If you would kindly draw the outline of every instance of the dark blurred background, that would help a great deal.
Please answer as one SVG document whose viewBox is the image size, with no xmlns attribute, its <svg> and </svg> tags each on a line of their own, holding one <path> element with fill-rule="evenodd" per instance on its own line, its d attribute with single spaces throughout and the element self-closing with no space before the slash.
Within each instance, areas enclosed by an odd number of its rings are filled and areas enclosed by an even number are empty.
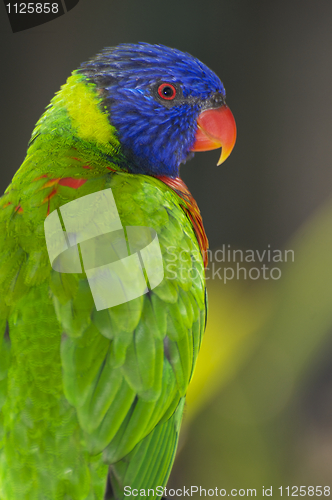
<svg viewBox="0 0 332 500">
<path fill-rule="evenodd" d="M 284 267 L 282 278 L 276 282 L 233 282 L 228 288 L 216 279 L 209 282 L 211 306 L 205 357 L 193 383 L 192 410 L 188 400 L 188 415 L 182 438 L 181 449 L 170 482 L 176 485 L 201 484 L 208 488 L 243 488 L 300 484 L 330 484 L 332 475 L 332 342 L 330 338 L 332 319 L 331 232 L 332 212 L 329 202 L 332 190 L 332 2 L 300 0 L 259 1 L 255 0 L 82 0 L 67 14 L 45 25 L 13 34 L 3 6 L 0 21 L 1 45 L 1 153 L 0 192 L 4 191 L 23 159 L 33 127 L 52 97 L 75 68 L 106 46 L 141 41 L 160 43 L 189 52 L 200 59 L 218 74 L 226 87 L 228 104 L 237 121 L 238 135 L 236 147 L 226 163 L 217 168 L 218 151 L 199 154 L 181 169 L 181 174 L 198 202 L 212 250 L 224 244 L 238 249 L 295 248 L 295 262 Z M 215 359 L 215 370 L 208 374 L 204 369 L 210 364 L 208 343 L 219 348 L 220 356 Z M 204 399 L 199 394 L 209 389 L 212 394 Z"/>
</svg>

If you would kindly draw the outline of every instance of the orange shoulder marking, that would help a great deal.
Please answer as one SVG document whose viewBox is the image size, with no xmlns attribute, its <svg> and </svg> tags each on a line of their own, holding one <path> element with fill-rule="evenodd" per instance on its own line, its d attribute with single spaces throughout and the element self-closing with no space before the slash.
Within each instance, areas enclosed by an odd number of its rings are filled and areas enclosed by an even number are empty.
<svg viewBox="0 0 332 500">
<path fill-rule="evenodd" d="M 181 206 L 192 224 L 203 258 L 204 266 L 207 267 L 208 263 L 208 240 L 204 228 L 202 219 L 199 208 L 196 202 L 185 183 L 184 183 L 180 177 L 172 178 L 165 176 L 155 176 L 172 189 L 184 202 Z"/>
</svg>

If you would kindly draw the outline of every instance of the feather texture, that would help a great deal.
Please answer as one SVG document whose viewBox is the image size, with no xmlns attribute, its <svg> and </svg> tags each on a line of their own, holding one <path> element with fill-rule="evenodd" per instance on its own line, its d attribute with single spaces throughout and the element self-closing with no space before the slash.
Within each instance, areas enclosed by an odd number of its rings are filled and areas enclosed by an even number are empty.
<svg viewBox="0 0 332 500">
<path fill-rule="evenodd" d="M 207 242 L 198 208 L 185 185 L 177 178 L 179 163 L 187 157 L 197 127 L 196 118 L 205 101 L 217 92 L 224 96 L 224 89 L 219 79 L 205 66 L 191 56 L 164 47 L 139 44 L 106 51 L 73 73 L 36 125 L 25 160 L 0 201 L 0 500 L 102 500 L 106 498 L 123 499 L 125 486 L 155 492 L 148 498 L 159 498 L 167 481 L 175 455 L 186 392 L 193 373 L 206 322 L 206 300 L 204 270 Z M 45 239 L 44 222 L 49 214 L 75 200 L 111 188 L 123 227 L 138 226 L 152 228 L 158 236 L 164 268 L 164 281 L 147 293 L 130 301 L 107 309 L 97 310 L 85 273 L 60 273 L 51 268 Z M 154 86 L 162 77 L 177 85 L 181 78 L 190 83 L 191 89 L 184 85 L 178 105 L 162 105 L 154 96 Z M 142 99 L 134 105 L 141 110 L 134 124 L 133 99 Z M 88 222 L 94 218 L 94 210 L 84 216 Z M 127 129 L 123 128 L 121 113 L 127 121 Z"/>
</svg>

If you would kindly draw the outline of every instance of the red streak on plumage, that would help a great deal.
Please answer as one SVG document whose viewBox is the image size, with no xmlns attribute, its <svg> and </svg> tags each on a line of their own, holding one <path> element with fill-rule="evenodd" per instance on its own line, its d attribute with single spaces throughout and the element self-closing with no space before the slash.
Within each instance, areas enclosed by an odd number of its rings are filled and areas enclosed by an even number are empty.
<svg viewBox="0 0 332 500">
<path fill-rule="evenodd" d="M 184 211 L 191 222 L 203 257 L 204 266 L 207 267 L 208 263 L 208 240 L 205 232 L 201 215 L 197 204 L 186 185 L 181 178 L 171 178 L 167 176 L 157 176 L 157 178 L 163 182 L 179 195 L 184 201 L 185 205 L 181 204 Z"/>
<path fill-rule="evenodd" d="M 47 217 L 50 212 L 50 202 L 51 198 L 57 194 L 59 185 L 72 188 L 77 189 L 88 181 L 85 179 L 76 179 L 69 177 L 67 178 L 62 178 L 50 179 L 43 185 L 41 189 L 44 189 L 50 187 L 55 186 L 49 194 L 45 198 L 42 202 L 42 204 L 47 202 L 48 204 Z M 44 175 L 39 178 L 46 177 L 47 179 L 47 175 Z"/>
<path fill-rule="evenodd" d="M 85 179 L 78 179 L 67 177 L 69 178 L 63 178 L 58 181 L 58 184 L 62 186 L 70 187 L 74 189 L 78 189 L 81 186 L 87 182 L 87 180 Z"/>
<path fill-rule="evenodd" d="M 92 169 L 94 168 L 88 165 L 84 165 L 82 166 L 81 167 L 81 168 L 88 169 Z M 74 161 L 82 162 L 82 160 L 80 158 L 76 157 L 71 157 L 71 159 L 76 160 Z"/>
<path fill-rule="evenodd" d="M 53 189 L 45 198 L 42 202 L 42 204 L 46 203 L 47 202 L 48 204 L 47 217 L 50 213 L 50 202 L 51 198 L 55 196 L 57 193 L 57 188 L 53 188 Z"/>
<path fill-rule="evenodd" d="M 45 173 L 44 175 L 39 176 L 33 180 L 33 182 L 37 181 L 43 178 L 47 178 L 48 177 Z"/>
<path fill-rule="evenodd" d="M 81 167 L 81 168 L 88 169 L 92 169 L 94 168 L 88 165 L 84 165 L 82 166 Z M 76 157 L 71 157 L 71 159 L 76 160 L 74 161 L 82 162 L 82 160 L 80 158 Z"/>
<path fill-rule="evenodd" d="M 46 203 L 48 201 L 57 194 L 57 188 L 53 188 L 53 189 L 45 198 L 42 202 L 42 204 Z"/>
<path fill-rule="evenodd" d="M 57 179 L 51 179 L 45 183 L 42 187 L 42 189 L 46 189 L 45 188 L 51 187 L 59 182 L 60 178 L 55 178 Z"/>
<path fill-rule="evenodd" d="M 19 213 L 23 213 L 23 209 L 22 209 L 21 205 L 19 205 L 15 207 L 15 212 Z"/>
<path fill-rule="evenodd" d="M 6 202 L 8 203 L 4 204 L 2 208 L 6 208 L 11 205 L 13 204 L 10 202 Z"/>
<path fill-rule="evenodd" d="M 87 182 L 87 179 L 77 179 L 69 177 L 67 178 L 62 178 L 50 179 L 43 185 L 41 189 L 43 189 L 54 186 L 55 185 L 59 185 L 67 187 L 70 187 L 74 189 L 78 189 L 81 186 Z"/>
</svg>

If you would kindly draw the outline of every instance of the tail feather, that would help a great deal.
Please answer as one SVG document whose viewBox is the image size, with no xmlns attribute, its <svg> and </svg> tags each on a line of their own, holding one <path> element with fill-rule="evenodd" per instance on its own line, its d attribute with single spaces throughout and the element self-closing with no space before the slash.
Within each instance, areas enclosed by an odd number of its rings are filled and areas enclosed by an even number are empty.
<svg viewBox="0 0 332 500">
<path fill-rule="evenodd" d="M 110 466 L 107 488 L 105 496 L 105 500 L 123 500 L 130 496 L 132 491 L 136 489 L 139 491 L 133 493 L 138 494 L 140 499 L 156 500 L 162 497 L 164 488 L 167 483 L 175 456 L 179 435 L 179 431 L 184 405 L 184 398 L 182 398 L 174 414 L 167 421 L 156 426 L 153 431 L 140 442 L 128 455 L 118 462 Z"/>
</svg>

